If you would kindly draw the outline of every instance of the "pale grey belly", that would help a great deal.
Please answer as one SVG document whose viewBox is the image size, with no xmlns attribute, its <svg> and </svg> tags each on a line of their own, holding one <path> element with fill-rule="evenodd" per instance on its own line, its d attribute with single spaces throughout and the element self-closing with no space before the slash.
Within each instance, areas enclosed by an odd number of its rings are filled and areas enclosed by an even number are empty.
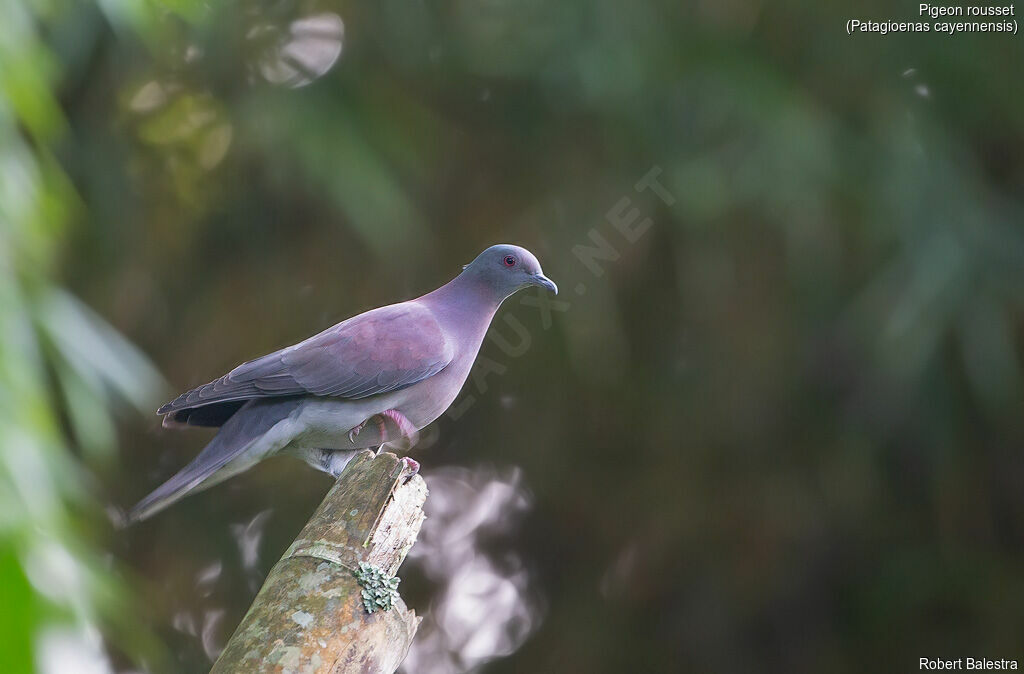
<svg viewBox="0 0 1024 674">
<path fill-rule="evenodd" d="M 380 430 L 375 423 L 371 422 L 366 424 L 352 442 L 349 438 L 350 430 L 386 409 L 388 404 L 393 401 L 383 400 L 387 395 L 355 401 L 326 398 L 307 398 L 293 414 L 292 420 L 298 430 L 289 446 L 293 448 L 319 448 L 341 450 L 361 449 L 379 446 L 382 442 Z"/>
</svg>

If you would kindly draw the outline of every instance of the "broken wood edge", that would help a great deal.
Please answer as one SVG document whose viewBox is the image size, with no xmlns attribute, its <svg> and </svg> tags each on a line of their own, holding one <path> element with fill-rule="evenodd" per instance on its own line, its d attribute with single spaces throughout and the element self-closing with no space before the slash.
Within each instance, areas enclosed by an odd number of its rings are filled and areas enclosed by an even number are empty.
<svg viewBox="0 0 1024 674">
<path fill-rule="evenodd" d="M 363 605 L 362 590 L 354 574 L 361 561 L 374 565 L 393 577 L 415 542 L 424 518 L 422 507 L 428 493 L 425 482 L 392 453 L 375 456 L 369 451 L 356 455 L 343 472 L 300 533 L 272 569 L 255 599 L 211 671 L 215 674 L 242 672 L 327 672 L 341 674 L 369 671 L 391 673 L 406 656 L 421 619 L 398 598 L 391 609 L 367 613 Z"/>
</svg>

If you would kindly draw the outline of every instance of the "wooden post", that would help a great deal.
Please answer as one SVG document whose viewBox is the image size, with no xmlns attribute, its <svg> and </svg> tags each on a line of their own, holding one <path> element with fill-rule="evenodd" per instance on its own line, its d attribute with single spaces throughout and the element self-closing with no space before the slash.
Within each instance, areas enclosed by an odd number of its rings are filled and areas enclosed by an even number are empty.
<svg viewBox="0 0 1024 674">
<path fill-rule="evenodd" d="M 392 608 L 368 613 L 364 604 L 364 592 L 355 575 L 361 561 L 375 566 L 389 576 L 394 576 L 415 541 L 424 517 L 422 508 L 427 492 L 425 482 L 391 452 L 374 458 L 371 452 L 363 452 L 351 461 L 293 544 L 272 569 L 250 608 L 213 667 L 211 674 L 266 672 L 304 674 L 393 673 L 405 658 L 420 620 L 398 597 Z"/>
</svg>

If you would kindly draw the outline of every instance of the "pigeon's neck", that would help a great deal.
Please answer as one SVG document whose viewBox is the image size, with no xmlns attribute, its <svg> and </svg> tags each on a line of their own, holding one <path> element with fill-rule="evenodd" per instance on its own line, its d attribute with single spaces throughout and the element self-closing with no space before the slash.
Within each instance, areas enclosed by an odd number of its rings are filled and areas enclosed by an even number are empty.
<svg viewBox="0 0 1024 674">
<path fill-rule="evenodd" d="M 482 339 L 494 315 L 504 298 L 496 296 L 492 287 L 467 274 L 461 274 L 445 285 L 421 297 L 419 301 L 430 308 L 435 315 L 451 329 L 456 330 L 465 337 Z"/>
</svg>

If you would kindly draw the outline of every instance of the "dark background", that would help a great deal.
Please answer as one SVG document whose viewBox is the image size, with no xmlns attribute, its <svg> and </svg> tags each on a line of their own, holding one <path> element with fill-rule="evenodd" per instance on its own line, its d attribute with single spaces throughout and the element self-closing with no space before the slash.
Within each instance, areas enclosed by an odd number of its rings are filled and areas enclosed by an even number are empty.
<svg viewBox="0 0 1024 674">
<path fill-rule="evenodd" d="M 210 434 L 165 431 L 148 411 L 168 397 L 361 311 L 431 291 L 492 243 L 517 243 L 531 249 L 563 291 L 547 315 L 535 290 L 511 298 L 500 312 L 456 414 L 440 419 L 413 451 L 432 490 L 424 535 L 403 571 L 403 597 L 427 618 L 406 667 L 409 672 L 823 672 L 916 671 L 919 657 L 1021 658 L 1024 627 L 1024 424 L 1021 367 L 1024 321 L 1024 102 L 1016 73 L 1021 39 L 1007 34 L 846 36 L 847 18 L 916 20 L 917 3 L 701 2 L 293 2 L 160 3 L 59 4 L 31 15 L 41 60 L 32 64 L 54 105 L 14 105 L 66 228 L 54 234 L 45 267 L 19 273 L 31 287 L 61 284 L 149 356 L 169 383 L 149 387 L 142 414 L 115 413 L 118 453 L 99 459 L 87 449 L 64 397 L 52 399 L 68 450 L 89 477 L 89 502 L 128 507 L 193 457 Z M 75 516 L 75 548 L 95 557 L 98 576 L 118 578 L 119 608 L 70 613 L 102 630 L 116 671 L 204 672 L 240 619 L 265 575 L 328 489 L 330 479 L 293 460 L 276 459 L 124 532 L 111 531 L 98 507 Z M 609 221 L 632 208 L 651 224 L 632 242 Z M 634 186 L 654 173 L 670 199 Z M 600 275 L 584 261 L 598 244 L 615 250 L 596 262 Z M 39 133 L 31 121 L 52 113 L 54 130 Z"/>
</svg>

